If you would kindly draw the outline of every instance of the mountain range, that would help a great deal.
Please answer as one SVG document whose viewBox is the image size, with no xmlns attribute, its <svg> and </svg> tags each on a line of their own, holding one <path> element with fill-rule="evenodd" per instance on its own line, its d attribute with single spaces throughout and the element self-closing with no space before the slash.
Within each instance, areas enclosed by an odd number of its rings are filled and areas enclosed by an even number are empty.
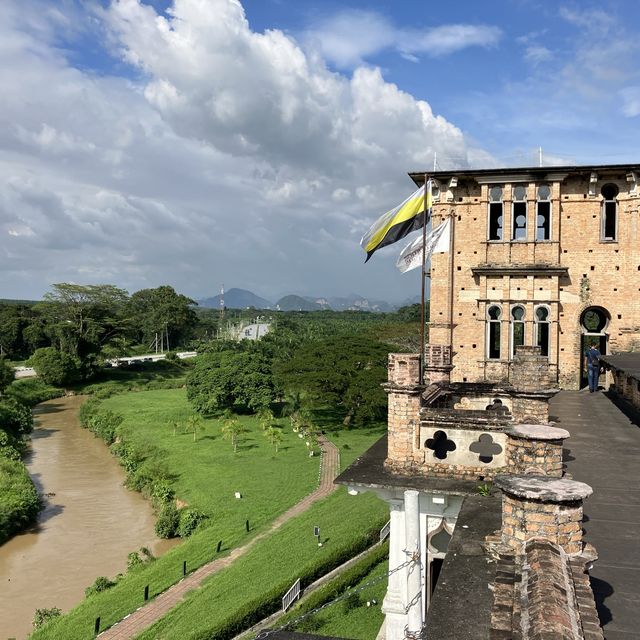
<svg viewBox="0 0 640 640">
<path fill-rule="evenodd" d="M 385 301 L 369 299 L 356 294 L 351 294 L 345 297 L 322 297 L 287 295 L 274 302 L 261 297 L 250 291 L 238 288 L 232 288 L 224 293 L 224 304 L 225 308 L 242 309 L 252 307 L 259 309 L 270 309 L 286 311 L 312 311 L 326 309 L 338 311 L 354 310 L 380 312 L 387 312 L 392 311 L 402 306 L 419 302 L 419 299 L 409 299 L 399 304 L 392 304 Z M 198 300 L 199 306 L 206 308 L 220 308 L 221 296 L 220 294 L 213 297 Z"/>
</svg>

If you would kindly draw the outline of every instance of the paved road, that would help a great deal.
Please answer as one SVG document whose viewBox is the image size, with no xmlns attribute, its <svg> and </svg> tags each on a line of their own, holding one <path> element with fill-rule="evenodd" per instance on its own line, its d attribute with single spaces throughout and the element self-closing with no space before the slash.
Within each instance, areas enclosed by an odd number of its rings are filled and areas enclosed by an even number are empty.
<svg viewBox="0 0 640 640">
<path fill-rule="evenodd" d="M 550 413 L 560 426 L 571 432 L 571 438 L 565 442 L 565 460 L 568 472 L 577 480 L 584 481 L 593 487 L 594 493 L 585 503 L 585 539 L 596 547 L 599 558 L 591 572 L 592 584 L 601 621 L 607 640 L 628 640 L 640 638 L 640 420 L 638 416 L 628 415 L 601 392 L 593 394 L 587 392 L 563 391 L 551 401 Z"/>
<path fill-rule="evenodd" d="M 98 636 L 103 640 L 128 640 L 133 638 L 165 615 L 183 599 L 188 591 L 198 587 L 206 577 L 230 564 L 237 558 L 243 555 L 260 540 L 269 535 L 287 521 L 305 511 L 318 500 L 325 497 L 338 488 L 333 481 L 340 471 L 339 454 L 337 447 L 320 435 L 319 441 L 323 454 L 320 470 L 318 488 L 276 519 L 268 530 L 256 536 L 243 546 L 232 550 L 229 556 L 215 560 L 201 567 L 147 604 L 134 612 L 112 627 Z"/>
</svg>

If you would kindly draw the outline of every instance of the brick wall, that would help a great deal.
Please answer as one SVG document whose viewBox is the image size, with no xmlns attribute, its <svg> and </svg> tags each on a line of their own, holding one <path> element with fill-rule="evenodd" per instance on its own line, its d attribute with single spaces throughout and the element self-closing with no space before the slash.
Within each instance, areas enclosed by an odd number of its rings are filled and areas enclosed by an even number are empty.
<svg viewBox="0 0 640 640">
<path fill-rule="evenodd" d="M 502 380 L 510 376 L 510 310 L 515 303 L 525 308 L 525 345 L 535 344 L 535 308 L 541 304 L 549 309 L 549 360 L 554 378 L 564 388 L 577 388 L 579 383 L 581 338 L 580 315 L 588 306 L 601 306 L 609 312 L 609 352 L 627 350 L 633 342 L 640 342 L 640 199 L 629 182 L 624 169 L 601 169 L 591 184 L 591 168 L 553 175 L 553 169 L 524 177 L 525 170 L 513 169 L 514 177 L 497 177 L 494 183 L 503 186 L 503 241 L 487 242 L 487 225 L 489 184 L 479 184 L 473 176 L 460 176 L 448 199 L 443 194 L 433 208 L 434 226 L 452 215 L 454 220 L 453 275 L 454 305 L 452 310 L 453 332 L 453 381 Z M 449 253 L 433 255 L 431 265 L 430 340 L 441 345 L 450 343 L 449 292 L 450 272 Z M 618 186 L 618 220 L 616 241 L 601 241 L 601 187 L 609 182 Z M 511 241 L 513 185 L 524 184 L 527 190 L 527 236 L 525 241 Z M 539 183 L 551 186 L 551 240 L 536 241 L 536 190 Z M 501 328 L 501 358 L 489 361 L 486 346 L 486 314 L 490 303 L 499 303 L 502 309 Z M 474 275 L 472 268 L 482 265 L 536 265 L 547 267 L 525 273 L 502 273 Z M 564 274 L 554 267 L 566 268 L 568 276 Z M 449 177 L 442 174 L 443 185 Z"/>
<path fill-rule="evenodd" d="M 508 436 L 505 456 L 508 472 L 517 475 L 523 475 L 528 474 L 561 477 L 563 473 L 563 441 L 570 436 L 567 431 L 542 424 L 544 425 L 517 425 L 507 431 Z"/>
</svg>

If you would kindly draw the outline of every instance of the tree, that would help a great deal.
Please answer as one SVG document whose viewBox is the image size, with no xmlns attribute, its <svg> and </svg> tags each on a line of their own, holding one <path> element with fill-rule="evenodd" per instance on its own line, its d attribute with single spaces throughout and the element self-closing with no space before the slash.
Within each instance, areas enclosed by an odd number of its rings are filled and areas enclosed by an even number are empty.
<svg viewBox="0 0 640 640">
<path fill-rule="evenodd" d="M 193 441 L 196 442 L 197 432 L 204 428 L 204 424 L 203 420 L 201 416 L 197 414 L 191 414 L 187 419 L 185 426 L 185 431 L 193 433 Z"/>
<path fill-rule="evenodd" d="M 58 350 L 53 347 L 38 348 L 31 357 L 28 362 L 36 371 L 38 375 L 45 383 L 60 386 L 76 381 L 81 378 L 81 364 L 79 358 Z"/>
<path fill-rule="evenodd" d="M 4 357 L 0 357 L 0 395 L 3 394 L 6 389 L 11 383 L 14 379 L 15 375 L 15 372 L 12 366 L 8 363 Z"/>
<path fill-rule="evenodd" d="M 134 333 L 137 341 L 149 345 L 154 341 L 156 335 L 164 337 L 163 342 L 166 349 L 173 348 L 182 343 L 189 337 L 197 323 L 197 316 L 193 308 L 197 303 L 193 300 L 176 292 L 171 286 L 164 285 L 156 288 L 140 290 L 132 295 L 127 304 L 127 314 L 134 328 Z"/>
<path fill-rule="evenodd" d="M 249 431 L 245 426 L 241 424 L 237 417 L 230 412 L 226 412 L 222 415 L 224 419 L 221 431 L 224 438 L 230 440 L 233 448 L 234 453 L 236 453 L 239 442 L 240 436 Z"/>
<path fill-rule="evenodd" d="M 187 397 L 197 411 L 205 415 L 219 410 L 236 406 L 255 410 L 267 406 L 272 402 L 274 395 L 271 371 L 271 362 L 266 356 L 258 351 L 224 351 L 204 354 L 198 358 L 194 368 L 187 379 Z"/>
<path fill-rule="evenodd" d="M 44 319 L 44 330 L 51 340 L 52 344 L 61 352 L 78 359 L 81 367 L 80 373 L 82 378 L 90 377 L 97 367 L 96 356 L 104 345 L 115 339 L 125 331 L 127 322 L 122 313 L 128 296 L 127 292 L 112 285 L 80 285 L 65 283 L 52 284 L 52 291 L 45 294 L 44 301 L 35 307 Z"/>
<path fill-rule="evenodd" d="M 267 408 L 263 408 L 258 411 L 257 416 L 261 427 L 264 432 L 274 425 L 275 416 L 272 411 Z"/>
<path fill-rule="evenodd" d="M 317 341 L 300 347 L 290 359 L 274 363 L 274 376 L 281 387 L 292 390 L 305 389 L 321 403 L 342 408 L 345 414 L 345 426 L 349 426 L 353 420 L 359 425 L 374 417 L 382 416 L 386 406 L 386 395 L 380 385 L 387 377 L 387 354 L 393 349 L 389 345 L 373 341 L 367 338 L 351 336 L 353 337 L 335 337 Z"/>
<path fill-rule="evenodd" d="M 283 435 L 281 429 L 274 426 L 270 426 L 264 431 L 264 435 L 275 448 L 275 452 L 278 452 L 279 445 L 283 439 Z"/>
</svg>

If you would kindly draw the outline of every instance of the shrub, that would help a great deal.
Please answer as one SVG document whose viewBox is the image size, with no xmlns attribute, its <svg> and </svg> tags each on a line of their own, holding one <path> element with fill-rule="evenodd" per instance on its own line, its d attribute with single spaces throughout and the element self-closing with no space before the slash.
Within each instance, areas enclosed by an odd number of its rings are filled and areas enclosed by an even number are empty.
<svg viewBox="0 0 640 640">
<path fill-rule="evenodd" d="M 88 428 L 89 422 L 94 415 L 98 413 L 101 404 L 100 400 L 94 397 L 89 397 L 81 406 L 79 412 L 79 419 L 80 423 L 84 428 Z"/>
<path fill-rule="evenodd" d="M 175 493 L 167 480 L 163 479 L 154 482 L 151 486 L 151 496 L 158 505 L 168 502 L 174 499 Z"/>
<path fill-rule="evenodd" d="M 58 617 L 62 615 L 62 611 L 57 607 L 50 608 L 40 608 L 35 610 L 33 621 L 33 625 L 34 629 L 38 629 L 51 620 Z"/>
<path fill-rule="evenodd" d="M 180 515 L 173 501 L 163 504 L 155 526 L 155 533 L 161 538 L 171 538 L 176 537 L 180 522 Z"/>
<path fill-rule="evenodd" d="M 135 551 L 128 554 L 127 559 L 127 571 L 132 570 L 140 566 L 147 564 L 155 559 L 151 551 L 147 547 L 142 547 L 139 551 Z"/>
<path fill-rule="evenodd" d="M 353 592 L 348 595 L 343 602 L 342 605 L 343 612 L 346 613 L 357 608 L 361 605 L 361 599 L 359 593 Z"/>
<path fill-rule="evenodd" d="M 109 445 L 115 441 L 118 426 L 122 423 L 124 417 L 109 410 L 97 410 L 88 420 L 88 428 L 95 434 L 103 440 Z"/>
<path fill-rule="evenodd" d="M 6 391 L 7 396 L 13 398 L 19 402 L 30 407 L 34 406 L 39 403 L 53 398 L 60 397 L 64 392 L 60 389 L 47 384 L 39 378 L 32 378 L 28 379 L 15 380 Z"/>
<path fill-rule="evenodd" d="M 59 386 L 63 386 L 78 380 L 82 378 L 82 367 L 78 358 L 71 356 L 52 347 L 44 347 L 36 350 L 27 363 L 34 368 L 39 376 L 45 383 Z"/>
<path fill-rule="evenodd" d="M 25 467 L 21 461 L 8 459 L 0 457 L 0 544 L 17 532 L 22 530 L 36 519 L 38 513 L 42 506 L 40 497 Z"/>
<path fill-rule="evenodd" d="M 206 514 L 196 509 L 182 509 L 180 512 L 180 518 L 178 531 L 178 535 L 183 538 L 190 536 L 198 527 L 203 522 L 209 517 Z"/>
<path fill-rule="evenodd" d="M 99 593 L 108 589 L 115 586 L 116 582 L 112 581 L 108 578 L 104 576 L 99 576 L 94 582 L 93 584 L 85 589 L 85 597 L 89 597 L 94 594 Z"/>
</svg>

